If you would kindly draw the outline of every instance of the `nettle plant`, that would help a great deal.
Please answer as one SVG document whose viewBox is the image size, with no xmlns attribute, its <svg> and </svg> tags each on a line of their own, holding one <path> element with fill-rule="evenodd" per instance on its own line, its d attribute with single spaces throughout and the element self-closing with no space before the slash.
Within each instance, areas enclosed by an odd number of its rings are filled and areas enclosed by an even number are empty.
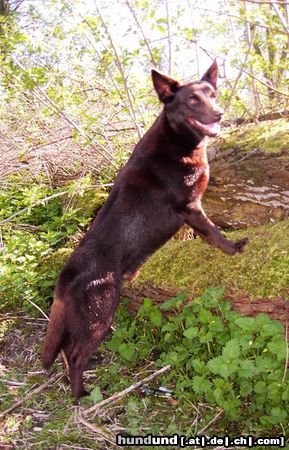
<svg viewBox="0 0 289 450">
<path fill-rule="evenodd" d="M 41 307 L 45 308 L 52 295 L 58 272 L 54 267 L 44 268 L 45 258 L 66 243 L 69 237 L 85 227 L 87 218 L 82 216 L 77 208 L 65 208 L 64 195 L 67 204 L 76 187 L 73 184 L 64 188 L 51 188 L 39 180 L 38 184 L 31 182 L 21 183 L 21 176 L 10 177 L 8 187 L 0 192 L 0 216 L 3 221 L 2 234 L 2 246 L 0 250 L 0 276 L 1 280 L 0 293 L 0 309 L 8 305 L 12 308 L 35 312 L 35 308 L 31 305 L 29 301 L 35 302 Z"/>
<path fill-rule="evenodd" d="M 188 304 L 186 293 L 171 299 L 159 307 L 153 304 L 149 298 L 145 300 L 136 317 L 132 321 L 122 308 L 118 320 L 121 324 L 113 333 L 111 340 L 106 344 L 109 349 L 118 353 L 122 359 L 134 366 L 138 364 L 145 358 L 156 359 L 156 366 L 171 364 L 172 369 L 165 379 L 173 385 L 176 397 L 181 401 L 189 400 L 199 402 L 204 401 L 222 408 L 230 419 L 250 418 L 265 430 L 276 429 L 276 425 L 283 427 L 288 420 L 289 385 L 287 371 L 287 343 L 284 338 L 284 328 L 279 321 L 271 320 L 264 313 L 254 317 L 243 317 L 231 310 L 230 302 L 222 300 L 222 291 L 211 288 Z"/>
</svg>

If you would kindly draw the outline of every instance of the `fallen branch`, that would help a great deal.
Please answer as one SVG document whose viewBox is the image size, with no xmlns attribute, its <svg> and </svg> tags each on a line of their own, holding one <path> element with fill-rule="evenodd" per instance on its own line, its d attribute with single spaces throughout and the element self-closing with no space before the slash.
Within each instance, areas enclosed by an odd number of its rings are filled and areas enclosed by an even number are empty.
<svg viewBox="0 0 289 450">
<path fill-rule="evenodd" d="M 116 446 L 116 443 L 112 440 L 110 436 L 99 428 L 94 425 L 93 425 L 86 421 L 85 420 L 79 412 L 78 412 L 77 416 L 77 420 L 81 423 L 87 428 L 93 432 L 99 435 L 107 441 L 113 445 Z"/>
<path fill-rule="evenodd" d="M 67 190 L 65 191 L 56 193 L 46 197 L 42 199 L 40 199 L 34 202 L 30 205 L 16 212 L 9 217 L 1 221 L 0 222 L 0 226 L 1 226 L 6 223 L 11 221 L 13 218 L 22 214 L 35 206 L 43 205 L 44 204 L 54 198 L 66 195 L 68 192 L 69 194 L 69 190 Z"/>
<path fill-rule="evenodd" d="M 223 414 L 224 410 L 222 409 L 220 409 L 216 415 L 212 418 L 212 420 L 207 423 L 200 431 L 198 431 L 197 435 L 201 435 L 205 430 L 209 428 L 209 426 L 213 423 Z"/>
<path fill-rule="evenodd" d="M 10 407 L 0 413 L 0 419 L 2 418 L 13 411 L 20 406 L 31 397 L 40 393 L 44 390 L 49 386 L 60 380 L 60 379 L 64 377 L 64 373 L 57 373 L 44 383 L 32 390 L 27 394 L 20 400 L 15 403 Z"/>
<path fill-rule="evenodd" d="M 126 396 L 126 395 L 142 386 L 144 384 L 150 381 L 156 377 L 166 372 L 171 369 L 171 365 L 167 365 L 142 380 L 139 381 L 127 388 L 119 392 L 114 394 L 110 397 L 83 411 L 83 415 L 86 416 L 91 413 L 97 411 L 102 408 L 102 407 L 114 402 Z"/>
</svg>

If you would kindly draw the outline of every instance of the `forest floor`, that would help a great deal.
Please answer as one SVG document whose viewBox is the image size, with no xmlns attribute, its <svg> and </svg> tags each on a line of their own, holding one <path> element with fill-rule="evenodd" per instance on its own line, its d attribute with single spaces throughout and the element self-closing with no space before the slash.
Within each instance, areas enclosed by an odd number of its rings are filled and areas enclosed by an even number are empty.
<svg viewBox="0 0 289 450">
<path fill-rule="evenodd" d="M 243 228 L 228 233 L 233 240 L 249 236 L 249 242 L 244 254 L 231 258 L 197 240 L 172 240 L 146 263 L 138 280 L 123 292 L 130 302 L 141 299 L 145 305 L 139 317 L 129 316 L 125 304 L 116 319 L 112 333 L 93 356 L 85 373 L 85 382 L 92 394 L 76 405 L 71 395 L 69 382 L 60 356 L 49 374 L 42 370 L 40 359 L 41 348 L 45 334 L 47 321 L 36 308 L 32 313 L 17 313 L 4 302 L 0 311 L 0 450 L 52 449 L 101 450 L 116 448 L 116 434 L 168 436 L 177 434 L 189 437 L 237 436 L 242 435 L 288 437 L 289 422 L 288 345 L 288 314 L 289 234 L 288 205 L 279 205 L 278 214 L 269 221 L 263 217 L 277 211 L 273 203 L 267 202 L 260 213 L 260 223 L 250 222 L 249 229 L 243 226 L 243 215 L 253 217 L 257 207 L 250 199 L 251 190 L 244 200 L 245 209 L 235 208 L 236 228 Z M 230 166 L 240 161 L 251 178 L 254 174 L 254 166 L 244 166 L 253 156 L 255 162 L 266 154 L 274 155 L 283 167 L 279 191 L 273 192 L 274 202 L 277 194 L 288 200 L 287 178 L 288 162 L 288 124 L 281 120 L 272 125 L 260 124 L 257 131 L 255 126 L 242 127 L 224 138 L 223 155 L 231 155 Z M 156 287 L 168 291 L 177 296 L 175 302 L 180 305 L 183 290 L 187 290 L 190 299 L 201 296 L 201 301 L 191 302 L 168 318 L 162 316 L 163 311 L 148 301 L 147 296 L 153 299 Z M 112 399 L 109 404 L 93 411 L 89 409 L 105 398 L 109 398 L 153 374 L 166 364 L 171 364 L 172 368 L 141 388 L 134 389 L 119 400 Z M 39 269 L 43 272 L 58 271 L 72 248 L 69 242 L 66 246 L 47 256 Z M 204 292 L 210 286 L 224 291 L 224 298 L 230 300 L 242 314 L 269 313 L 274 321 L 262 314 L 255 319 L 242 317 L 239 313 L 229 311 L 219 298 L 213 303 Z M 213 197 L 208 207 L 214 210 L 216 197 L 223 196 L 218 168 L 213 169 Z M 203 448 L 197 441 L 189 447 L 194 449 L 209 448 L 216 450 L 245 448 L 237 445 L 226 447 L 215 441 Z M 122 445 L 124 449 L 161 448 L 156 446 Z M 227 177 L 230 172 L 222 161 L 222 177 Z M 239 153 L 231 153 L 231 148 L 237 148 L 240 142 L 244 144 Z M 172 390 L 165 395 L 158 391 L 159 386 Z M 269 445 L 255 445 L 256 449 L 277 448 Z M 268 168 L 268 184 L 271 176 L 277 178 L 276 171 L 270 175 Z M 228 368 L 223 362 L 228 354 Z M 98 207 L 100 199 L 97 194 L 95 201 Z M 180 447 L 172 445 L 164 448 L 173 449 Z M 229 375 L 225 371 L 231 368 L 233 372 Z M 161 351 L 164 359 L 158 361 Z"/>
</svg>

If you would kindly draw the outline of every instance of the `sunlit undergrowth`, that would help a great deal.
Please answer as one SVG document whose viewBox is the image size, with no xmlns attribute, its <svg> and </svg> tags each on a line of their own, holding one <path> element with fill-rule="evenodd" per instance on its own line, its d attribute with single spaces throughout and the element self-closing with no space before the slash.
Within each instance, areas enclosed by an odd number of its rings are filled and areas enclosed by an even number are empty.
<svg viewBox="0 0 289 450">
<path fill-rule="evenodd" d="M 195 436 L 199 433 L 209 436 L 226 434 L 235 437 L 239 435 L 252 435 L 256 437 L 285 435 L 288 425 L 289 411 L 288 407 L 289 389 L 287 368 L 288 346 L 284 338 L 284 327 L 277 321 L 272 321 L 264 313 L 254 318 L 245 318 L 231 310 L 230 303 L 225 301 L 221 291 L 211 288 L 189 303 L 185 293 L 169 300 L 159 308 L 147 298 L 135 318 L 129 317 L 125 304 L 118 311 L 112 336 L 104 343 L 85 374 L 86 385 L 91 391 L 90 397 L 81 400 L 80 410 L 73 403 L 69 385 L 63 380 L 25 401 L 28 390 L 46 381 L 46 375 L 39 373 L 39 343 L 43 340 L 44 326 L 29 326 L 29 337 L 22 323 L 7 326 L 3 331 L 7 340 L 0 342 L 2 351 L 2 369 L 1 378 L 2 412 L 23 395 L 23 405 L 0 421 L 6 431 L 5 442 L 13 442 L 18 449 L 31 448 L 47 449 L 58 444 L 86 446 L 93 449 L 112 448 L 117 433 L 132 435 L 170 435 L 177 433 L 187 436 Z M 94 416 L 86 416 L 86 425 L 80 421 L 86 408 L 146 377 L 166 364 L 171 364 L 171 370 L 149 384 L 153 389 L 162 386 L 172 390 L 172 398 L 147 395 L 141 390 L 137 390 L 117 402 L 113 402 Z M 86 426 L 91 423 L 98 431 L 94 432 Z M 106 439 L 99 435 L 99 430 L 106 435 Z M 0 443 L 5 438 L 0 431 Z M 14 380 L 15 385 L 13 389 L 9 387 Z M 22 354 L 17 360 L 17 351 Z"/>
<path fill-rule="evenodd" d="M 0 253 L 0 274 L 1 278 L 0 295 L 0 309 L 9 304 L 9 309 L 31 310 L 30 300 L 45 308 L 51 297 L 56 278 L 58 274 L 58 269 L 51 266 L 45 271 L 41 271 L 40 267 L 44 260 L 53 252 L 67 244 L 70 238 L 79 232 L 83 232 L 96 210 L 100 208 L 107 195 L 106 191 L 93 187 L 90 177 L 79 180 L 61 188 L 52 188 L 40 179 L 37 183 L 30 179 L 22 182 L 22 176 L 11 177 L 5 189 L 0 192 L 1 242 Z"/>
<path fill-rule="evenodd" d="M 112 338 L 107 345 L 109 349 L 118 352 L 124 365 L 128 363 L 135 367 L 145 359 L 155 358 L 157 367 L 172 363 L 172 371 L 164 377 L 167 383 L 172 383 L 176 397 L 183 404 L 207 402 L 223 409 L 229 421 L 239 421 L 240 425 L 239 433 L 246 427 L 246 432 L 257 430 L 270 430 L 285 427 L 288 422 L 288 413 L 289 385 L 287 379 L 286 355 L 288 350 L 284 337 L 284 330 L 280 322 L 269 320 L 268 316 L 261 314 L 256 318 L 245 318 L 232 311 L 230 304 L 222 299 L 222 292 L 215 289 L 209 289 L 191 303 L 183 305 L 186 295 L 182 295 L 172 299 L 161 305 L 160 309 L 147 298 L 133 321 L 128 317 L 121 320 L 121 326 L 114 331 Z M 163 312 L 170 313 L 166 318 Z"/>
</svg>

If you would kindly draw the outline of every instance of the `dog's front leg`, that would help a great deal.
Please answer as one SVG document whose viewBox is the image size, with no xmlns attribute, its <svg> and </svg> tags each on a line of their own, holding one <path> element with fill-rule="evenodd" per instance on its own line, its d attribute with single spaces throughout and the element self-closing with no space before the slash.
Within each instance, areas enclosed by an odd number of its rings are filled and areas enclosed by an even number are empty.
<svg viewBox="0 0 289 450">
<path fill-rule="evenodd" d="M 234 242 L 227 239 L 221 234 L 217 226 L 212 222 L 208 218 L 200 205 L 192 207 L 188 210 L 185 219 L 186 223 L 191 226 L 198 235 L 199 235 L 211 245 L 215 247 L 219 248 L 226 253 L 231 255 L 242 252 L 244 247 L 248 241 L 247 238 Z"/>
</svg>

